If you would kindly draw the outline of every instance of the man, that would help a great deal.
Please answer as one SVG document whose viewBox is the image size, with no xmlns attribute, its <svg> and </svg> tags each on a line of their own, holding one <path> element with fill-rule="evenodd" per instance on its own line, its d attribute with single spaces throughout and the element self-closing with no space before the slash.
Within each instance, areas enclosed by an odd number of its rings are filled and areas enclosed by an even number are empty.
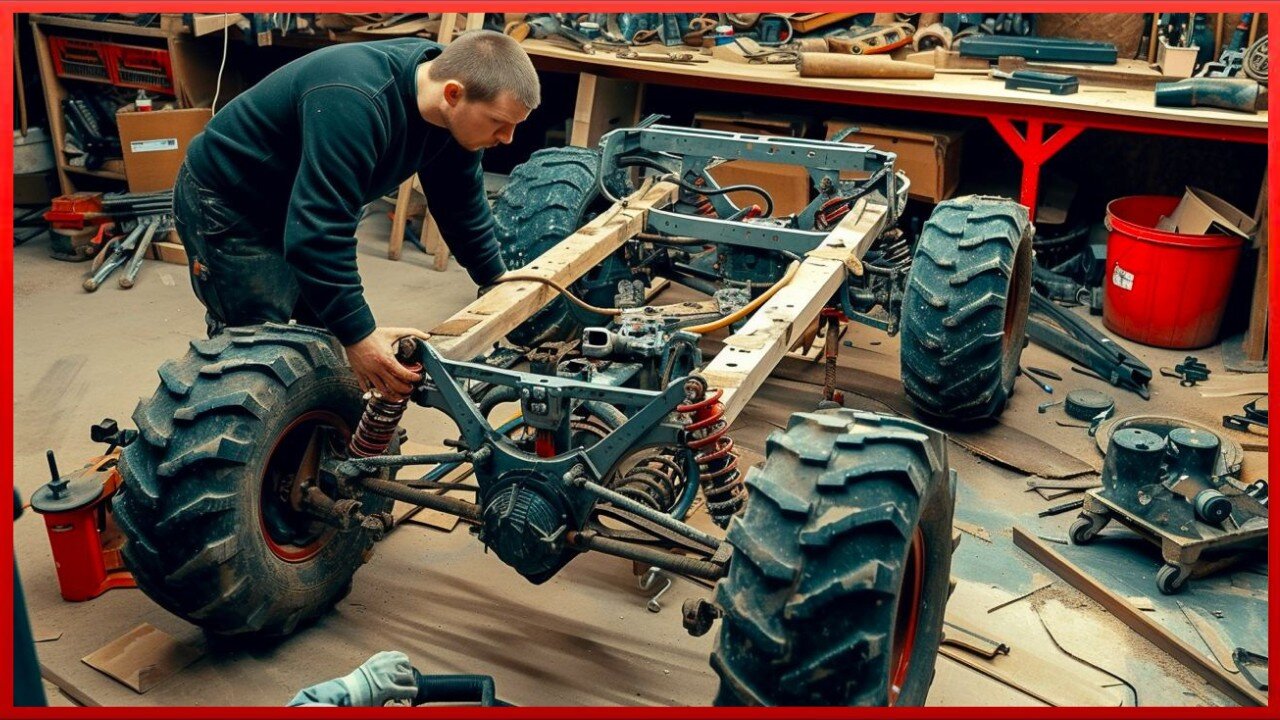
<svg viewBox="0 0 1280 720">
<path fill-rule="evenodd" d="M 465 32 L 447 46 L 415 38 L 338 45 L 313 52 L 281 68 L 219 110 L 190 147 L 174 188 L 175 223 L 188 254 L 194 290 L 206 308 L 211 336 L 224 327 L 291 320 L 328 328 L 346 348 L 348 360 L 362 387 L 402 397 L 419 377 L 396 362 L 391 346 L 402 336 L 428 337 L 417 329 L 378 327 L 363 295 L 354 236 L 362 206 L 394 190 L 415 171 L 421 180 L 431 212 L 447 245 L 478 286 L 490 285 L 505 272 L 483 188 L 482 149 L 511 142 L 515 128 L 539 105 L 540 85 L 532 63 L 516 41 L 498 32 Z"/>
</svg>

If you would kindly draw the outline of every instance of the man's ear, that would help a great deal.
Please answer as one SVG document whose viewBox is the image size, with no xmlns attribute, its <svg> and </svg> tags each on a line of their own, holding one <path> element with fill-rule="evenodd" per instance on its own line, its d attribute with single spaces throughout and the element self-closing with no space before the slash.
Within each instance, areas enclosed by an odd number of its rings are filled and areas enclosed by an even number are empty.
<svg viewBox="0 0 1280 720">
<path fill-rule="evenodd" d="M 457 80 L 447 80 L 444 85 L 443 90 L 443 96 L 447 104 L 451 107 L 456 107 L 465 96 L 465 86 Z"/>
</svg>

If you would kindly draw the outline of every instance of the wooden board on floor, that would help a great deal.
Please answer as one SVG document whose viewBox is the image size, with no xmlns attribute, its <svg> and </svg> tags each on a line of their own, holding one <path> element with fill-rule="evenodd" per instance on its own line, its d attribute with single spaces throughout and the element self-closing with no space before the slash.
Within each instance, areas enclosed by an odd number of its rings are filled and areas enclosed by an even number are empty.
<svg viewBox="0 0 1280 720">
<path fill-rule="evenodd" d="M 1209 656 L 1195 649 L 1122 597 L 1103 585 L 1060 553 L 1041 542 L 1020 527 L 1013 527 L 1013 543 L 1071 585 L 1102 605 L 1114 616 L 1179 662 L 1198 674 L 1210 684 L 1243 705 L 1267 706 L 1267 696 L 1254 688 L 1243 679 L 1228 672 Z"/>
</svg>

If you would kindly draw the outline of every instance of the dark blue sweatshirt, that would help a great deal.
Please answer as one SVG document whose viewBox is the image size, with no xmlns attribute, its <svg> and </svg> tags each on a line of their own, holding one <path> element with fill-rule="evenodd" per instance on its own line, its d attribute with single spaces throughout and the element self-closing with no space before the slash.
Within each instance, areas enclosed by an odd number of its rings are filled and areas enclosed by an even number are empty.
<svg viewBox="0 0 1280 720">
<path fill-rule="evenodd" d="M 294 270 L 304 299 L 342 343 L 349 345 L 371 334 L 376 324 L 363 295 L 354 234 L 362 206 L 389 193 L 415 172 L 419 175 L 432 214 L 448 247 L 478 285 L 488 284 L 505 270 L 485 197 L 480 152 L 471 152 L 456 144 L 448 130 L 429 124 L 418 111 L 415 77 L 418 65 L 438 55 L 443 46 L 414 37 L 336 45 L 311 53 L 279 69 L 220 109 L 187 151 L 187 166 L 197 181 L 232 202 L 237 210 L 271 228 L 282 227 L 281 250 Z"/>
</svg>

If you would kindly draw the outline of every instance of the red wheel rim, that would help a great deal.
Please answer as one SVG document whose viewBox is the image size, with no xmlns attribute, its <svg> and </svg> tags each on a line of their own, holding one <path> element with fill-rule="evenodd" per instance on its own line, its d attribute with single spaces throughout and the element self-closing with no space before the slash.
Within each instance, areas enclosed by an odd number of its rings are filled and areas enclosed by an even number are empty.
<svg viewBox="0 0 1280 720">
<path fill-rule="evenodd" d="M 305 529 L 303 542 L 297 542 L 296 535 L 287 539 L 279 537 L 282 524 L 291 526 L 305 522 L 310 526 L 320 524 L 292 507 L 284 497 L 292 483 L 288 471 L 300 471 L 308 442 L 320 428 L 330 428 L 338 431 L 340 439 L 345 443 L 350 435 L 349 427 L 340 417 L 329 411 L 316 410 L 305 413 L 294 419 L 276 439 L 262 473 L 258 515 L 261 533 L 267 546 L 276 557 L 290 563 L 300 563 L 309 560 L 321 551 L 337 532 L 334 528 L 326 526 L 319 530 Z"/>
<path fill-rule="evenodd" d="M 1023 245 L 1015 255 L 1012 265 L 1008 294 L 1006 298 L 1005 313 L 1003 321 L 1002 352 L 1007 356 L 1010 348 L 1014 342 L 1014 334 L 1021 335 L 1025 326 L 1025 319 L 1030 300 L 1029 264 L 1024 260 L 1024 253 L 1030 253 Z"/>
<path fill-rule="evenodd" d="M 888 705 L 895 705 L 906 681 L 913 654 L 923 598 L 923 588 L 925 573 L 924 542 L 922 533 L 918 528 L 912 536 L 911 545 L 907 554 L 902 587 L 899 595 L 890 661 L 890 672 L 888 694 Z"/>
</svg>

